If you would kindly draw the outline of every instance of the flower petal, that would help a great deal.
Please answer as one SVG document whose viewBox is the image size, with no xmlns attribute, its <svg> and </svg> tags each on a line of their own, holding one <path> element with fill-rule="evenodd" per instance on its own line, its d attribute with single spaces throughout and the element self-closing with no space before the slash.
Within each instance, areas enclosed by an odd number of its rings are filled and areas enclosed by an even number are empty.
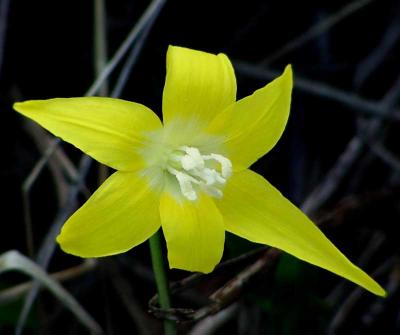
<svg viewBox="0 0 400 335">
<path fill-rule="evenodd" d="M 232 65 L 227 57 L 223 54 L 216 55 L 180 47 L 170 46 L 167 53 L 167 72 L 165 85 L 163 95 L 163 118 L 164 124 L 169 124 L 173 121 L 179 121 L 183 119 L 184 122 L 191 123 L 201 127 L 215 117 L 215 115 L 236 101 L 236 81 Z"/>
<path fill-rule="evenodd" d="M 281 136 L 286 125 L 288 119 L 290 107 L 292 86 L 292 72 L 290 64 L 286 68 L 283 74 L 263 88 L 256 91 L 251 95 L 238 101 L 216 116 L 206 131 L 211 134 L 216 135 L 223 135 L 222 140 L 226 148 L 226 154 L 231 160 L 233 164 L 233 168 L 237 171 L 248 167 L 274 147 Z"/>
<path fill-rule="evenodd" d="M 350 280 L 377 295 L 384 296 L 385 292 L 375 281 L 359 268 L 351 263 L 323 234 L 301 211 L 292 204 L 261 176 L 249 170 L 244 170 L 233 175 L 229 181 L 224 191 L 224 197 L 216 203 L 223 216 L 226 229 L 235 234 L 257 243 L 266 244 L 283 250 L 303 260 L 328 270 Z"/>
<path fill-rule="evenodd" d="M 127 172 L 117 171 L 104 182 L 83 206 L 72 215 L 64 225 L 60 234 L 56 239 L 65 252 L 82 257 L 99 257 L 122 253 L 145 241 L 159 229 L 160 223 L 158 208 L 159 198 L 159 193 L 154 190 L 145 178 L 135 172 Z"/>
<path fill-rule="evenodd" d="M 54 134 L 71 143 L 100 162 L 118 170 L 132 171 L 142 167 L 143 161 L 139 152 L 147 141 L 146 133 L 162 127 L 160 120 L 152 111 L 143 105 L 118 99 L 95 97 L 88 97 L 84 98 L 61 98 L 46 100 L 33 100 L 14 104 L 14 108 L 22 114 L 32 119 Z"/>
<path fill-rule="evenodd" d="M 170 268 L 176 268 L 191 271 L 197 271 L 205 273 L 211 272 L 221 259 L 223 252 L 225 234 L 222 217 L 212 200 L 207 195 L 201 195 L 197 201 L 190 201 L 176 198 L 168 192 L 164 192 L 161 197 L 160 208 L 160 213 L 163 232 L 167 243 L 169 264 Z"/>
</svg>

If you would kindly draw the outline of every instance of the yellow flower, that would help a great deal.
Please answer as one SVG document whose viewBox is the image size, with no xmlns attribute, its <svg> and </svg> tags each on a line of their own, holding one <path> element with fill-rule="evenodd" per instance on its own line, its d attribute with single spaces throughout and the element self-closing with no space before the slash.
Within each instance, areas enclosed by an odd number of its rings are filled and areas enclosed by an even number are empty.
<svg viewBox="0 0 400 335">
<path fill-rule="evenodd" d="M 15 104 L 14 109 L 37 122 L 51 132 L 74 145 L 100 162 L 117 170 L 99 188 L 83 206 L 73 214 L 65 224 L 57 240 L 65 252 L 84 257 L 98 257 L 122 253 L 145 241 L 161 227 L 167 240 L 169 267 L 210 273 L 222 258 L 225 230 L 254 242 L 265 244 L 281 249 L 301 259 L 342 276 L 378 295 L 385 295 L 384 290 L 364 272 L 349 261 L 302 212 L 281 195 L 267 180 L 247 168 L 274 147 L 282 133 L 289 115 L 292 85 L 292 71 L 289 65 L 280 77 L 246 98 L 236 101 L 236 82 L 233 68 L 225 54 L 214 55 L 184 48 L 171 46 L 167 53 L 167 73 L 163 96 L 163 124 L 149 108 L 139 104 L 118 99 L 94 97 L 29 101 Z"/>
</svg>

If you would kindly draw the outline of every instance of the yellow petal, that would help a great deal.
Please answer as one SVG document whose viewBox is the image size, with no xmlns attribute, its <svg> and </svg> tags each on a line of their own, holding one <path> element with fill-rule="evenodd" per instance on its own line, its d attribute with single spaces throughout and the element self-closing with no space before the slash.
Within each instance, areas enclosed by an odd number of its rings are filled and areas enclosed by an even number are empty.
<svg viewBox="0 0 400 335">
<path fill-rule="evenodd" d="M 288 119 L 290 107 L 292 86 L 292 71 L 289 64 L 282 75 L 263 88 L 256 91 L 250 96 L 240 100 L 228 108 L 223 112 L 217 115 L 208 128 L 206 132 L 216 135 L 222 135 L 226 150 L 225 154 L 230 158 L 233 164 L 233 168 L 237 171 L 248 167 L 274 147 L 281 136 L 286 125 Z"/>
<path fill-rule="evenodd" d="M 215 55 L 203 52 L 180 47 L 170 46 L 167 53 L 167 72 L 165 85 L 163 95 L 163 118 L 164 124 L 169 124 L 174 121 L 178 122 L 182 120 L 187 123 L 192 123 L 201 128 L 220 112 L 236 100 L 236 80 L 232 66 L 228 58 L 223 54 Z"/>
<path fill-rule="evenodd" d="M 350 262 L 297 207 L 292 204 L 261 176 L 249 170 L 244 170 L 233 175 L 225 188 L 223 198 L 216 203 L 223 216 L 226 229 L 235 234 L 257 243 L 266 244 L 283 250 L 303 260 L 328 270 L 349 280 L 380 296 L 384 296 L 385 292 L 375 281 L 359 268 Z"/>
<path fill-rule="evenodd" d="M 65 252 L 82 257 L 99 257 L 122 253 L 145 241 L 159 229 L 160 223 L 158 207 L 159 201 L 159 193 L 155 192 L 146 179 L 135 172 L 127 172 L 117 171 L 105 181 L 82 207 L 74 213 L 64 225 L 60 234 L 56 239 Z"/>
<path fill-rule="evenodd" d="M 55 135 L 72 144 L 102 163 L 118 170 L 133 171 L 143 166 L 143 160 L 139 152 L 147 142 L 146 132 L 161 128 L 161 123 L 157 116 L 148 108 L 139 104 L 118 99 L 93 97 L 85 98 L 61 98 L 46 100 L 33 100 L 14 104 L 14 108 L 19 112 L 35 121 Z"/>
<path fill-rule="evenodd" d="M 163 232 L 167 242 L 169 266 L 173 268 L 206 273 L 211 272 L 221 259 L 223 251 L 225 234 L 222 217 L 212 200 L 205 195 L 201 195 L 197 201 L 192 201 L 181 199 L 177 199 L 168 192 L 164 192 L 161 197 L 160 208 L 160 213 Z"/>
</svg>

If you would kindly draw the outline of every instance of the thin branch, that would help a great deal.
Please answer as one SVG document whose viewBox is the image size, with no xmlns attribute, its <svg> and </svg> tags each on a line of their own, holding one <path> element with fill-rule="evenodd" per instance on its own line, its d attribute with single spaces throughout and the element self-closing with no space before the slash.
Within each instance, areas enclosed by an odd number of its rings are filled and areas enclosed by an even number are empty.
<svg viewBox="0 0 400 335">
<path fill-rule="evenodd" d="M 370 141 L 372 142 L 367 142 L 372 153 L 373 153 L 391 168 L 392 168 L 394 173 L 400 173 L 400 158 L 395 155 L 383 146 L 382 144 L 374 142 Z"/>
<path fill-rule="evenodd" d="M 336 190 L 340 183 L 347 174 L 354 163 L 361 153 L 363 148 L 363 142 L 358 136 L 354 136 L 348 143 L 344 151 L 340 155 L 331 169 L 325 174 L 325 178 L 320 182 L 306 198 L 302 203 L 301 208 L 305 213 L 310 214 L 316 211 L 329 199 Z"/>
<path fill-rule="evenodd" d="M 53 177 L 56 186 L 58 198 L 59 206 L 62 206 L 65 202 L 65 197 L 69 182 L 75 180 L 77 177 L 77 170 L 74 164 L 63 151 L 58 148 L 54 153 L 53 157 L 49 161 L 49 167 Z M 28 119 L 24 119 L 23 126 L 24 130 L 31 136 L 42 155 L 44 155 L 49 146 L 53 143 L 54 138 L 45 130 L 36 123 Z M 25 190 L 29 190 L 30 186 L 25 185 Z"/>
<path fill-rule="evenodd" d="M 364 329 L 370 329 L 372 324 L 378 319 L 378 317 L 384 313 L 385 308 L 388 304 L 388 299 L 376 299 L 373 304 L 370 305 L 367 312 L 362 316 L 361 321 L 363 325 Z M 389 281 L 386 286 L 386 290 L 389 297 L 393 297 L 398 291 L 400 287 L 400 264 L 396 263 L 393 268 L 389 277 Z"/>
<path fill-rule="evenodd" d="M 4 47 L 5 45 L 8 19 L 8 15 L 10 4 L 10 0 L 4 0 L 0 1 L 0 78 L 1 76 L 1 71 L 4 59 L 4 53 L 5 49 Z"/>
<path fill-rule="evenodd" d="M 400 27 L 399 12 L 400 8 L 398 5 L 394 13 L 396 14 L 395 16 L 388 26 L 379 44 L 373 47 L 372 52 L 367 55 L 367 57 L 358 64 L 354 77 L 354 85 L 359 89 L 372 73 L 381 65 L 384 60 L 388 55 L 392 49 L 396 46 L 396 42 L 400 39 Z"/>
<path fill-rule="evenodd" d="M 281 48 L 263 60 L 259 65 L 267 65 L 289 53 L 297 49 L 327 31 L 353 14 L 360 10 L 374 1 L 375 0 L 358 0 L 347 4 L 338 11 L 332 15 L 313 26 L 307 31 L 301 34 L 297 37 L 286 44 Z"/>
<path fill-rule="evenodd" d="M 383 98 L 381 102 L 383 106 L 387 107 L 386 108 L 394 106 L 398 101 L 400 97 L 400 76 L 398 76 L 396 80 L 392 86 L 387 92 Z"/>
<path fill-rule="evenodd" d="M 126 83 L 132 70 L 136 63 L 143 47 L 152 28 L 158 16 L 154 15 L 144 28 L 139 37 L 137 41 L 133 47 L 123 68 L 118 78 L 115 86 L 112 93 L 112 96 L 121 96 L 122 90 Z"/>
<path fill-rule="evenodd" d="M 94 0 L 94 47 L 93 60 L 95 73 L 96 77 L 99 76 L 106 65 L 107 59 L 107 45 L 106 22 L 106 15 L 105 0 Z M 103 164 L 98 163 L 98 176 L 97 181 L 99 186 L 106 180 L 109 175 L 109 168 Z M 103 96 L 108 96 L 108 80 L 105 80 L 101 86 L 98 91 L 98 95 Z"/>
<path fill-rule="evenodd" d="M 338 330 L 339 330 L 341 326 L 347 318 L 349 316 L 350 312 L 363 295 L 363 290 L 357 286 L 341 305 L 339 310 L 337 311 L 330 324 L 328 330 L 327 335 L 333 335 L 338 334 Z M 373 277 L 379 276 L 385 273 L 391 269 L 395 263 L 395 259 L 393 257 L 388 259 L 373 272 Z"/>
<path fill-rule="evenodd" d="M 165 4 L 166 0 L 153 0 L 139 20 L 112 58 L 104 68 L 101 73 L 94 82 L 89 89 L 86 94 L 88 96 L 94 95 L 120 62 L 138 36 L 141 31 L 146 27 L 148 23 L 154 16 L 158 16 L 159 13 Z"/>
<path fill-rule="evenodd" d="M 23 207 L 24 219 L 25 232 L 28 254 L 31 258 L 34 253 L 34 249 L 33 234 L 31 213 L 30 198 L 30 191 L 33 184 L 37 179 L 43 167 L 44 167 L 48 160 L 55 151 L 60 140 L 56 139 L 50 144 L 46 150 L 23 183 L 21 191 L 22 193 L 22 203 Z"/>
<path fill-rule="evenodd" d="M 58 282 L 54 280 L 39 266 L 31 260 L 18 252 L 13 250 L 11 250 L 1 255 L 0 260 L 0 274 L 9 271 L 18 271 L 27 274 L 36 280 L 34 281 L 40 283 L 62 302 L 64 306 L 68 308 L 84 326 L 88 328 L 92 333 L 99 334 L 103 333 L 101 328 L 98 324 L 86 311 L 71 294 L 62 287 Z"/>
<path fill-rule="evenodd" d="M 184 308 L 176 308 L 162 309 L 157 306 L 158 295 L 153 296 L 149 303 L 150 312 L 154 314 L 158 318 L 172 320 L 178 322 L 193 321 L 197 321 L 202 319 L 209 315 L 213 315 L 231 304 L 235 301 L 242 291 L 244 287 L 252 277 L 262 270 L 266 271 L 275 264 L 281 251 L 273 248 L 269 248 L 254 262 L 241 271 L 232 279 L 216 291 L 209 297 L 210 301 L 208 305 L 196 310 Z M 189 287 L 200 278 L 195 274 L 178 283 L 171 286 L 171 293 L 173 294 L 185 287 Z M 220 264 L 213 273 L 214 276 L 221 269 L 225 268 L 225 264 Z"/>
<path fill-rule="evenodd" d="M 219 328 L 228 322 L 236 316 L 238 312 L 240 304 L 236 303 L 220 311 L 214 315 L 207 316 L 207 317 L 196 324 L 189 333 L 189 335 L 209 335 L 216 334 Z"/>
<path fill-rule="evenodd" d="M 370 260 L 382 246 L 385 242 L 386 238 L 385 234 L 379 231 L 375 231 L 372 235 L 369 241 L 363 249 L 363 252 L 357 261 L 357 265 L 362 268 L 367 265 Z M 348 282 L 344 281 L 336 286 L 325 299 L 325 301 L 328 305 L 333 306 L 337 304 L 341 297 L 343 297 L 347 288 L 349 287 Z"/>
<path fill-rule="evenodd" d="M 139 303 L 138 303 L 132 290 L 132 286 L 122 275 L 119 270 L 117 265 L 114 262 L 110 261 L 107 264 L 109 271 L 110 277 L 114 290 L 121 300 L 134 323 L 137 330 L 137 335 L 150 335 L 155 333 L 155 326 L 153 321 L 148 314 L 143 311 Z"/>
<path fill-rule="evenodd" d="M 63 282 L 80 276 L 94 269 L 97 265 L 97 261 L 93 259 L 85 259 L 83 263 L 79 265 L 60 271 L 55 273 L 49 274 L 51 278 L 59 282 Z M 15 286 L 4 289 L 0 291 L 0 304 L 6 304 L 21 298 L 31 289 L 34 283 L 32 280 L 28 282 L 19 284 Z"/>
<path fill-rule="evenodd" d="M 100 76 L 107 63 L 107 46 L 106 23 L 106 18 L 105 5 L 104 0 L 94 0 L 94 51 L 94 61 L 96 77 Z M 108 84 L 107 77 L 98 89 L 99 96 L 107 96 L 108 88 Z"/>
<path fill-rule="evenodd" d="M 63 224 L 71 214 L 75 206 L 75 200 L 83 184 L 90 167 L 92 160 L 89 156 L 84 155 L 81 160 L 78 171 L 79 177 L 76 182 L 70 186 L 66 204 L 59 212 L 39 250 L 36 262 L 43 269 L 47 268 L 56 246 L 55 239 L 58 234 Z M 41 286 L 40 282 L 35 281 L 25 300 L 17 325 L 15 334 L 19 335 L 21 334 L 28 315 Z"/>
<path fill-rule="evenodd" d="M 23 192 L 29 192 L 32 187 L 34 183 L 37 179 L 42 170 L 47 163 L 50 158 L 56 150 L 59 143 L 60 143 L 60 139 L 59 138 L 55 138 L 52 142 L 47 148 L 44 154 L 42 155 L 40 159 L 35 165 L 31 171 L 28 176 L 24 181 L 22 185 L 22 188 Z"/>
</svg>

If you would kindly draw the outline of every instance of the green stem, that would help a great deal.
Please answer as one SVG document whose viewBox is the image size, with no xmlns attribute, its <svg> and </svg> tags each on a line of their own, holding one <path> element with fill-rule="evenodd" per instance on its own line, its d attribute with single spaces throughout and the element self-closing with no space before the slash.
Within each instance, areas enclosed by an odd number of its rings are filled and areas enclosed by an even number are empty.
<svg viewBox="0 0 400 335">
<path fill-rule="evenodd" d="M 158 294 L 160 308 L 167 309 L 171 307 L 170 301 L 168 280 L 167 280 L 164 261 L 162 249 L 161 244 L 161 232 L 160 230 L 152 236 L 149 240 L 150 244 L 150 249 L 154 273 Z M 165 335 L 176 335 L 176 330 L 175 323 L 170 320 L 164 320 L 164 325 Z"/>
</svg>

